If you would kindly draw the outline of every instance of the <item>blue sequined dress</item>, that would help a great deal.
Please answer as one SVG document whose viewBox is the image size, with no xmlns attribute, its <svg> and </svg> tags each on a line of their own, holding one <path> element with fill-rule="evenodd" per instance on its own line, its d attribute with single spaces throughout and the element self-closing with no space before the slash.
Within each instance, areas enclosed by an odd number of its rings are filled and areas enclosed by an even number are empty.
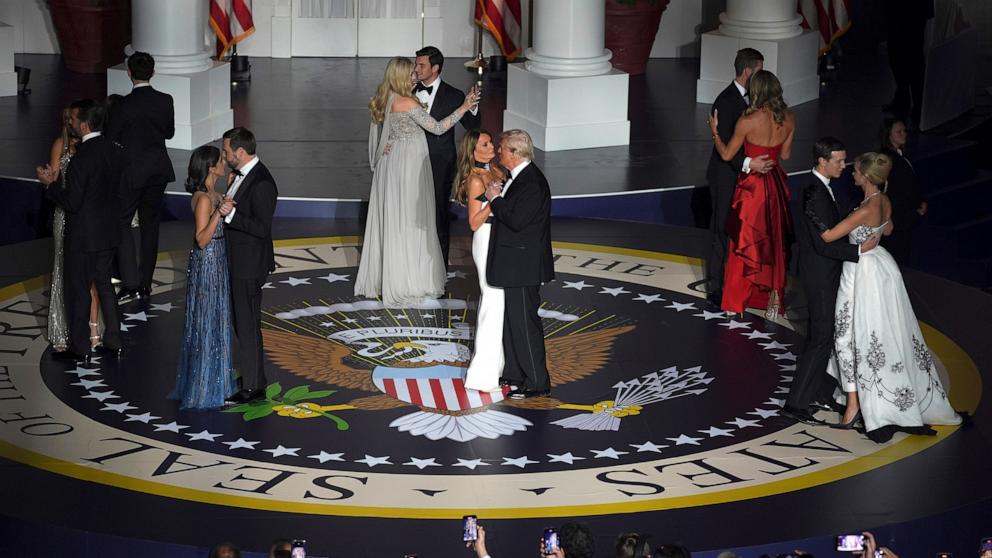
<svg viewBox="0 0 992 558">
<path fill-rule="evenodd" d="M 220 221 L 211 240 L 205 248 L 201 249 L 196 245 L 191 249 L 187 273 L 186 312 L 175 387 L 169 398 L 181 401 L 181 408 L 210 409 L 222 407 L 224 400 L 236 391 L 232 361 L 231 334 L 231 315 L 228 272 L 228 263 L 224 238 L 224 222 Z"/>
</svg>

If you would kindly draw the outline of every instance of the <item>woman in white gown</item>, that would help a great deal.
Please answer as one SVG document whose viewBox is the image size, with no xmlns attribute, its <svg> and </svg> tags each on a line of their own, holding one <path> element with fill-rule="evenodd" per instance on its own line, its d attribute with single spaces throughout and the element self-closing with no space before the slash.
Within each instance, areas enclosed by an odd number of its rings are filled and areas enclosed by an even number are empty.
<svg viewBox="0 0 992 558">
<path fill-rule="evenodd" d="M 443 295 L 446 279 L 446 270 L 436 233 L 434 187 L 426 139 L 422 130 L 439 135 L 454 126 L 465 113 L 478 103 L 478 93 L 471 90 L 462 106 L 440 122 L 433 119 L 413 95 L 413 63 L 407 58 L 397 57 L 389 61 L 383 79 L 369 105 L 372 120 L 369 141 L 370 161 L 373 171 L 368 216 L 354 295 L 372 298 L 381 297 L 384 306 L 394 308 L 409 307 Z"/>
<path fill-rule="evenodd" d="M 481 391 L 500 391 L 499 382 L 504 363 L 502 343 L 504 299 L 503 289 L 491 287 L 486 280 L 486 268 L 490 235 L 491 209 L 484 193 L 487 185 L 493 182 L 503 183 L 506 176 L 499 166 L 493 162 L 495 151 L 491 134 L 483 130 L 472 130 L 465 135 L 458 149 L 457 171 L 453 192 L 454 201 L 467 206 L 468 224 L 473 231 L 472 254 L 478 276 L 480 289 L 475 336 L 474 353 L 465 377 L 465 388 Z"/>
<path fill-rule="evenodd" d="M 877 442 L 887 441 L 896 430 L 918 433 L 932 432 L 926 425 L 960 423 L 961 418 L 951 406 L 909 300 L 898 265 L 883 247 L 879 246 L 861 255 L 857 263 L 845 261 L 836 303 L 835 320 L 835 350 L 827 371 L 837 379 L 845 395 L 837 398 L 847 406 L 836 428 L 851 429 L 862 419 L 868 436 Z M 864 200 L 850 215 L 831 229 L 821 227 L 823 240 L 830 242 L 848 235 L 850 243 L 860 244 L 873 234 L 889 234 L 892 230 L 890 201 L 883 191 L 892 163 L 887 155 L 869 152 L 857 157 L 854 166 L 854 181 L 864 192 Z"/>
</svg>

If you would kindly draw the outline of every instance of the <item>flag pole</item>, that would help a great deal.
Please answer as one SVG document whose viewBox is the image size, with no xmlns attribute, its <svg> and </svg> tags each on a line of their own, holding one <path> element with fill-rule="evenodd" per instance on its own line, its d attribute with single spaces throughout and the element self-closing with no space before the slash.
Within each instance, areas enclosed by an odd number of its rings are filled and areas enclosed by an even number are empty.
<svg viewBox="0 0 992 558">
<path fill-rule="evenodd" d="M 476 54 L 475 58 L 468 61 L 464 64 L 465 68 L 469 70 L 475 71 L 479 68 L 485 65 L 483 61 L 482 45 L 483 43 L 483 26 L 477 23 L 476 46 Z"/>
</svg>

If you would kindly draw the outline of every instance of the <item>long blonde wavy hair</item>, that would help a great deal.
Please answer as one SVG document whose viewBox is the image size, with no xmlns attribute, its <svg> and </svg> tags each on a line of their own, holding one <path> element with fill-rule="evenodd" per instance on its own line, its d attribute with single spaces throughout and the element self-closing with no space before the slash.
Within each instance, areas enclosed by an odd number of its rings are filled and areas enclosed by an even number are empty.
<svg viewBox="0 0 992 558">
<path fill-rule="evenodd" d="M 751 103 L 744 113 L 745 116 L 766 108 L 772 113 L 775 123 L 780 126 L 784 124 L 788 107 L 783 98 L 783 90 L 778 78 L 771 72 L 764 69 L 755 73 L 750 79 L 748 87 L 748 93 Z"/>
<path fill-rule="evenodd" d="M 375 95 L 371 97 L 368 105 L 371 116 L 374 122 L 379 123 L 383 122 L 387 103 L 391 94 L 401 96 L 412 97 L 411 91 L 413 87 L 412 82 L 413 63 L 410 59 L 403 57 L 394 57 L 387 64 L 383 80 L 378 86 Z"/>
<path fill-rule="evenodd" d="M 474 129 L 466 132 L 458 147 L 456 163 L 456 174 L 452 194 L 454 200 L 460 205 L 466 205 L 468 196 L 468 182 L 476 163 L 474 153 L 481 136 L 486 135 L 493 139 L 492 134 L 484 129 Z M 490 164 L 490 168 L 487 172 L 491 174 L 493 179 L 505 177 L 505 173 L 498 163 L 498 157 L 494 157 Z"/>
</svg>

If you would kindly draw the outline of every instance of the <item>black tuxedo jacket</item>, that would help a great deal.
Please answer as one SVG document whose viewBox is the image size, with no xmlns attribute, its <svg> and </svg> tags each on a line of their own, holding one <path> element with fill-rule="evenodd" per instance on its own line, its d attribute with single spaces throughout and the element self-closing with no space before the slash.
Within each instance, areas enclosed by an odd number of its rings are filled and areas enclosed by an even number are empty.
<svg viewBox="0 0 992 558">
<path fill-rule="evenodd" d="M 442 80 L 438 80 L 436 84 L 439 88 L 432 104 L 430 114 L 434 119 L 439 121 L 453 113 L 465 101 L 465 93 Z M 437 160 L 454 163 L 456 155 L 454 127 L 439 136 L 425 130 L 429 153 L 433 163 Z M 460 121 L 466 130 L 477 128 L 480 124 L 479 116 L 466 112 Z"/>
<path fill-rule="evenodd" d="M 839 210 L 826 187 L 817 177 L 813 176 L 803 192 L 803 223 L 798 235 L 800 248 L 798 269 L 801 279 L 809 292 L 826 292 L 834 296 L 838 288 L 843 261 L 858 262 L 858 245 L 850 244 L 846 237 L 828 243 L 820 237 L 821 232 L 836 225 L 840 220 Z"/>
<path fill-rule="evenodd" d="M 716 98 L 711 110 L 718 110 L 718 121 L 717 132 L 723 142 L 728 145 L 733 135 L 737 121 L 746 109 L 747 104 L 734 83 L 730 83 Z M 707 170 L 707 180 L 709 185 L 734 185 L 743 166 L 745 156 L 742 148 L 730 161 L 724 161 L 714 147 L 712 151 Z"/>
<path fill-rule="evenodd" d="M 128 164 L 125 185 L 134 188 L 141 188 L 149 184 L 163 185 L 175 180 L 175 173 L 164 142 L 172 138 L 175 132 L 173 99 L 170 95 L 158 91 L 149 86 L 137 87 L 112 108 L 106 128 L 108 138 L 121 144 L 126 150 Z"/>
<path fill-rule="evenodd" d="M 505 197 L 496 197 L 490 204 L 495 218 L 492 223 L 487 265 L 487 280 L 489 284 L 498 287 L 517 287 L 536 286 L 552 280 L 554 275 L 550 228 L 551 198 L 549 184 L 543 174 L 532 161 L 518 175 L 510 184 Z"/>
<path fill-rule="evenodd" d="M 67 215 L 66 230 L 67 242 L 71 249 L 89 252 L 113 249 L 120 243 L 119 191 L 123 168 L 123 153 L 120 146 L 101 135 L 80 143 L 66 170 L 64 188 L 54 185 L 47 188 L 46 195 L 65 209 Z"/>
<path fill-rule="evenodd" d="M 272 175 L 260 160 L 245 177 L 234 196 L 236 210 L 231 222 L 227 224 L 225 232 L 231 279 L 262 279 L 275 268 L 271 229 L 272 221 L 278 195 L 278 191 Z"/>
</svg>

